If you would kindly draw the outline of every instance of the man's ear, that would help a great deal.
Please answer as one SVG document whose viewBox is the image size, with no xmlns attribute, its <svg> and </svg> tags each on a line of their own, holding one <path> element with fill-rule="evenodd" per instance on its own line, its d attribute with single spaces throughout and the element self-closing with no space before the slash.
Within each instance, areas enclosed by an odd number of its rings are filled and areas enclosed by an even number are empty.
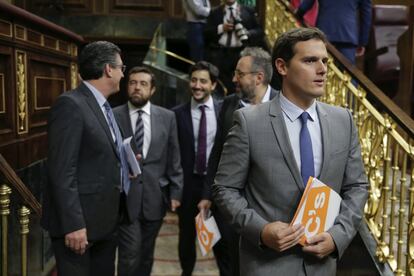
<svg viewBox="0 0 414 276">
<path fill-rule="evenodd" d="M 151 93 L 150 91 L 151 95 L 151 96 L 155 93 L 156 89 L 156 88 L 154 85 L 151 89 Z"/>
<path fill-rule="evenodd" d="M 105 64 L 104 69 L 104 75 L 106 75 L 108 77 L 112 77 L 112 72 L 113 68 L 108 64 Z"/>
<path fill-rule="evenodd" d="M 277 58 L 275 61 L 275 67 L 277 71 L 281 76 L 285 76 L 287 73 L 287 71 L 288 67 L 286 62 L 281 58 Z"/>
<path fill-rule="evenodd" d="M 215 90 L 217 84 L 217 80 L 216 82 L 213 82 L 212 85 L 212 90 Z"/>
</svg>

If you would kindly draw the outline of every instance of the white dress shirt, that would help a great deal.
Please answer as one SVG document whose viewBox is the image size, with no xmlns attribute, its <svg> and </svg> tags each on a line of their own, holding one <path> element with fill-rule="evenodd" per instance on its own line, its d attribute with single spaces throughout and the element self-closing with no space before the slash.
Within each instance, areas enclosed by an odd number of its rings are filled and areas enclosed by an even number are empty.
<svg viewBox="0 0 414 276">
<path fill-rule="evenodd" d="M 201 104 L 196 102 L 192 97 L 191 100 L 191 112 L 192 120 L 194 135 L 194 142 L 195 156 L 197 156 L 199 127 L 201 116 L 201 111 L 199 108 L 200 105 L 206 105 L 205 111 L 206 119 L 207 137 L 207 141 L 206 163 L 208 160 L 214 143 L 217 127 L 217 123 L 214 105 L 211 95 L 207 101 L 207 102 Z M 196 172 L 196 168 L 194 168 L 194 172 Z"/>
<path fill-rule="evenodd" d="M 280 103 L 289 137 L 290 142 L 299 171 L 301 171 L 300 141 L 300 132 L 302 127 L 302 123 L 299 117 L 305 111 L 310 115 L 310 119 L 307 122 L 307 127 L 309 131 L 311 137 L 312 143 L 312 147 L 314 159 L 314 166 L 315 176 L 318 177 L 320 173 L 322 163 L 323 155 L 322 139 L 321 135 L 321 131 L 318 114 L 316 108 L 316 101 L 306 110 L 303 110 L 290 101 L 280 92 Z"/>
<path fill-rule="evenodd" d="M 217 28 L 217 33 L 221 36 L 218 43 L 222 46 L 227 47 L 227 38 L 230 33 L 232 35 L 231 40 L 230 47 L 242 47 L 243 45 L 242 43 L 236 34 L 236 31 L 234 30 L 231 32 L 224 32 L 223 25 L 224 24 L 219 24 Z M 239 10 L 239 6 L 237 2 L 229 6 L 225 4 L 225 11 L 223 19 L 223 23 L 233 23 L 233 20 L 231 16 L 230 9 L 228 8 L 232 7 L 232 11 L 235 18 L 240 18 Z"/>
<path fill-rule="evenodd" d="M 142 150 L 143 158 L 145 159 L 147 155 L 150 146 L 151 140 L 151 108 L 151 103 L 148 101 L 142 108 L 138 108 L 133 105 L 129 102 L 128 103 L 129 112 L 133 133 L 135 133 L 136 125 L 137 120 L 139 115 L 137 111 L 142 110 L 143 112 L 141 116 L 142 120 L 143 120 L 144 130 L 143 148 Z"/>
</svg>

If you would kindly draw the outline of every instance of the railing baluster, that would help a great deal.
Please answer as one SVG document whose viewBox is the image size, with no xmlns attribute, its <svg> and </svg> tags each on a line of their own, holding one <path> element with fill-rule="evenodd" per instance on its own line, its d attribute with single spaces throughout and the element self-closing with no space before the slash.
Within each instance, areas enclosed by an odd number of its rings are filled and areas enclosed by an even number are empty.
<svg viewBox="0 0 414 276">
<path fill-rule="evenodd" d="M 23 206 L 22 206 L 19 211 L 19 216 L 21 240 L 21 275 L 23 276 L 27 276 L 27 236 L 29 232 L 29 219 L 30 211 L 27 207 Z"/>
<path fill-rule="evenodd" d="M 399 208 L 398 213 L 399 211 L 399 218 L 397 248 L 397 267 L 396 274 L 399 275 L 404 275 L 404 271 L 402 267 L 402 257 L 404 241 L 403 237 L 405 225 L 406 225 L 404 220 L 405 218 L 405 187 L 407 179 L 406 176 L 407 168 L 407 154 L 408 153 L 404 152 L 402 158 L 403 159 L 402 164 L 401 174 L 400 181 L 400 196 L 399 200 L 400 200 Z"/>
<path fill-rule="evenodd" d="M 8 217 L 10 213 L 10 199 L 11 189 L 6 185 L 4 184 L 0 186 L 0 212 L 2 224 L 2 234 L 1 232 L 2 238 L 2 276 L 7 276 L 8 274 Z"/>
</svg>

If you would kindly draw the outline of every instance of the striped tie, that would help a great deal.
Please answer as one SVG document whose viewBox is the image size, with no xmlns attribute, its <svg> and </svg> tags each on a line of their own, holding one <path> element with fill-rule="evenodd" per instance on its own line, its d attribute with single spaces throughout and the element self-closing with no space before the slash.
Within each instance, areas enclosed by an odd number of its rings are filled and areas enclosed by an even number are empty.
<svg viewBox="0 0 414 276">
<path fill-rule="evenodd" d="M 106 116 L 110 127 L 115 136 L 116 141 L 115 142 L 117 148 L 117 152 L 119 156 L 121 163 L 121 180 L 123 191 L 127 194 L 128 194 L 130 186 L 129 171 L 128 165 L 124 150 L 123 149 L 123 140 L 118 126 L 115 119 L 111 108 L 108 102 L 105 102 L 104 105 L 106 112 Z"/>
<path fill-rule="evenodd" d="M 141 154 L 143 153 L 143 149 L 144 131 L 144 126 L 142 118 L 143 110 L 138 110 L 138 116 L 136 124 L 135 132 L 134 137 L 137 148 L 139 154 Z"/>
</svg>

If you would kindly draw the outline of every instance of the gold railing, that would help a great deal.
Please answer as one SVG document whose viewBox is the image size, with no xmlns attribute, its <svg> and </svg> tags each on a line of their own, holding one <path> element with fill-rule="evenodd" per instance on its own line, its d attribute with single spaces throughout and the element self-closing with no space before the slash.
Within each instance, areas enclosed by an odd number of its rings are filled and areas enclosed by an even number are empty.
<svg viewBox="0 0 414 276">
<path fill-rule="evenodd" d="M 8 164 L 0 153 L 0 173 L 8 182 L 14 184 L 12 189 L 17 191 L 18 197 L 12 197 L 15 198 L 20 198 L 22 203 L 15 214 L 11 213 L 13 210 L 11 204 L 11 198 L 12 190 L 8 184 L 0 184 L 0 205 L 1 227 L 1 275 L 5 276 L 9 275 L 9 261 L 10 263 L 8 252 L 9 252 L 8 243 L 10 239 L 9 234 L 9 220 L 17 216 L 19 224 L 20 248 L 20 275 L 24 276 L 28 275 L 28 256 L 27 251 L 28 247 L 27 242 L 27 237 L 29 233 L 29 226 L 30 220 L 29 216 L 31 213 L 29 207 L 33 210 L 36 215 L 40 216 L 41 212 L 41 206 L 30 192 L 21 181 L 12 168 Z"/>
<path fill-rule="evenodd" d="M 343 58 L 332 46 L 328 45 L 330 55 L 326 93 L 321 101 L 351 109 L 359 133 L 363 160 L 370 185 L 368 201 L 365 207 L 365 220 L 373 237 L 377 243 L 376 256 L 380 262 L 387 263 L 396 275 L 414 275 L 414 152 L 413 142 L 414 134 L 414 121 L 392 102 L 371 82 L 356 69 L 349 65 Z M 266 1 L 265 33 L 271 45 L 281 33 L 299 25 L 293 14 L 292 9 L 287 1 Z"/>
</svg>

